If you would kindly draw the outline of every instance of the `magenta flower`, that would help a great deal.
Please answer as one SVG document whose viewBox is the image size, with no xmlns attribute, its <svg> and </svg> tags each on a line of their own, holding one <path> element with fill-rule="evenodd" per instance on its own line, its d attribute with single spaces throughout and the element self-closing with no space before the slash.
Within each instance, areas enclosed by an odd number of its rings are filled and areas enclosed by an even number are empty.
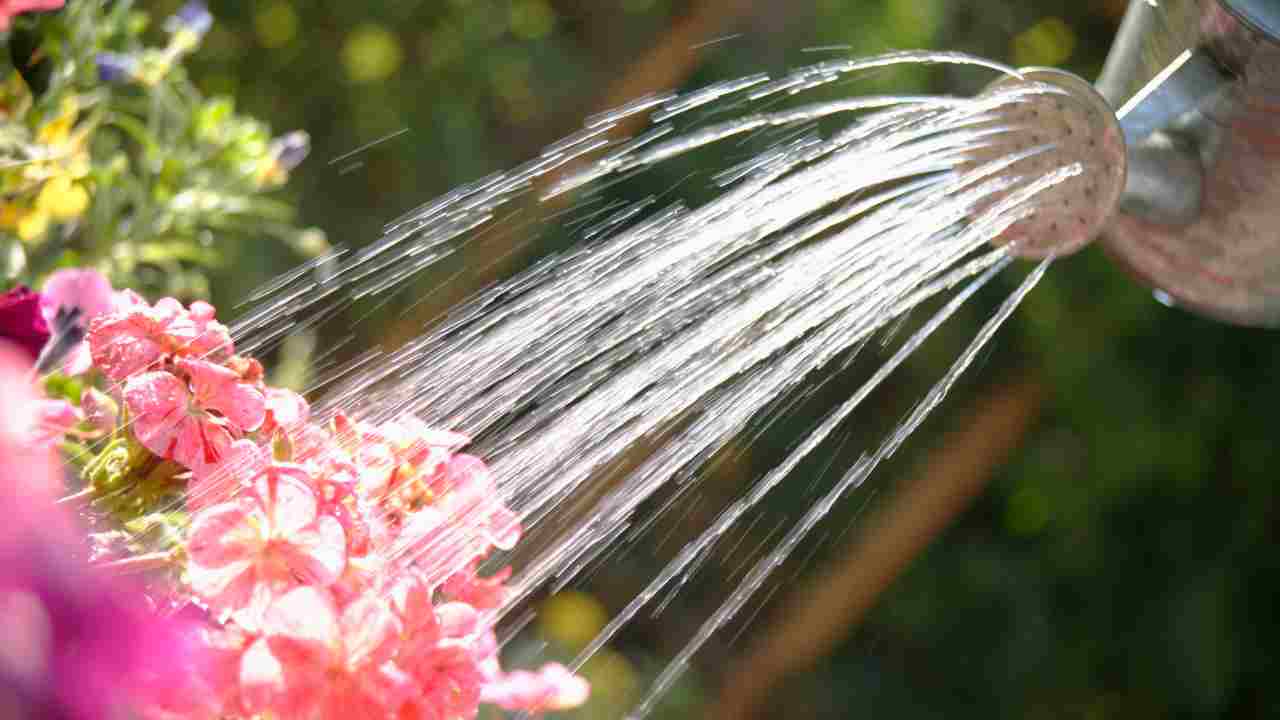
<svg viewBox="0 0 1280 720">
<path fill-rule="evenodd" d="M 30 443 L 30 429 L 41 420 L 62 423 L 75 415 L 41 401 L 29 379 L 29 366 L 7 348 L 0 348 L 0 392 L 6 398 L 0 409 L 0 514 L 6 519 L 0 531 L 0 691 L 5 717 L 103 720 L 119 717 L 150 702 L 154 690 L 172 682 L 171 668 L 177 667 L 190 648 L 175 625 L 148 612 L 145 598 L 89 567 L 84 560 L 87 550 L 74 520 L 54 502 L 62 490 L 62 472 L 52 451 Z"/>
<path fill-rule="evenodd" d="M 146 599 L 78 561 L 75 539 L 47 534 L 28 536 L 21 544 L 0 552 L 0 695 L 6 699 L 6 713 L 16 713 L 16 717 L 106 719 L 125 716 L 124 710 L 149 704 L 160 689 L 176 680 L 174 671 L 196 648 L 182 636 L 180 627 L 148 611 Z"/>
<path fill-rule="evenodd" d="M 194 592 L 216 612 L 229 614 L 242 626 L 251 630 L 258 628 L 266 606 L 275 598 L 301 584 L 327 587 L 337 581 L 346 566 L 346 538 L 341 523 L 330 515 L 323 514 L 306 470 L 297 465 L 273 464 L 254 480 L 253 488 L 231 501 L 210 507 L 193 516 L 187 547 L 189 581 Z"/>
<path fill-rule="evenodd" d="M 55 10 L 63 7 L 65 0 L 0 0 L 0 31 L 4 31 L 9 29 L 13 17 L 29 12 Z"/>
<path fill-rule="evenodd" d="M 29 363 L 37 358 L 50 337 L 50 330 L 40 311 L 40 295 L 25 286 L 17 286 L 0 295 L 0 337 L 22 348 L 30 356 Z M 0 0 L 0 24 L 4 21 L 2 0 Z"/>
<path fill-rule="evenodd" d="M 7 519 L 0 533 L 0 548 L 6 547 L 11 539 L 24 537 L 27 533 L 67 524 L 68 520 L 61 512 L 55 512 L 54 502 L 64 490 L 56 455 L 46 446 L 31 443 L 31 431 L 39 422 L 39 395 L 29 376 L 30 364 L 17 348 L 0 341 L 0 390 L 5 400 L 0 406 L 0 478 L 0 514 Z"/>
</svg>

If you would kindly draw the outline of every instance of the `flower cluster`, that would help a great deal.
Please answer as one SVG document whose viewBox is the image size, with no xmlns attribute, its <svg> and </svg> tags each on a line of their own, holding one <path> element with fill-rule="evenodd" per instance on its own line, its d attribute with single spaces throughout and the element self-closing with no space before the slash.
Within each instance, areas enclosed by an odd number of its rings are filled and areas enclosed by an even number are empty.
<svg viewBox="0 0 1280 720">
<path fill-rule="evenodd" d="M 0 79 L 0 275 L 33 286 L 55 268 L 89 263 L 130 287 L 186 297 L 208 297 L 230 240 L 269 236 L 290 246 L 293 255 L 305 257 L 326 251 L 322 232 L 293 226 L 291 205 L 266 198 L 265 193 L 284 184 L 310 148 L 307 134 L 295 131 L 274 138 L 265 123 L 235 111 L 230 98 L 206 98 L 188 78 L 183 65 L 211 30 L 215 20 L 201 1 L 191 0 L 162 22 L 151 23 L 146 13 L 127 4 L 97 1 L 66 4 L 61 0 L 0 0 L 0 48 L 17 68 Z M 19 14 L 13 36 L 2 31 L 14 15 Z M 45 8 L 61 8 L 55 13 L 27 14 Z"/>
<path fill-rule="evenodd" d="M 494 623 L 506 604 L 508 570 L 486 575 L 482 570 L 493 549 L 511 549 L 522 534 L 518 517 L 504 504 L 485 462 L 461 451 L 469 437 L 431 427 L 412 416 L 372 424 L 340 413 L 321 422 L 299 394 L 265 384 L 260 363 L 236 353 L 231 334 L 208 303 L 148 302 L 130 291 L 116 292 L 82 271 L 66 271 L 49 282 L 57 298 L 43 300 L 55 319 L 87 318 L 86 349 L 68 348 L 67 356 L 86 355 L 88 366 L 66 361 L 59 366 L 102 384 L 81 390 L 76 405 L 54 400 L 42 413 L 43 437 L 94 438 L 96 454 L 83 465 L 88 506 L 111 513 L 115 528 L 94 534 L 93 556 L 105 564 L 154 571 L 153 602 L 182 620 L 187 653 L 159 691 L 147 693 L 143 714 L 173 718 L 284 717 L 473 718 L 482 702 L 531 713 L 572 707 L 586 700 L 587 682 L 554 662 L 536 671 L 505 672 L 500 666 Z M 168 527 L 169 544 L 149 553 L 130 542 L 158 525 Z M 28 447 L 49 443 L 28 432 Z"/>
</svg>

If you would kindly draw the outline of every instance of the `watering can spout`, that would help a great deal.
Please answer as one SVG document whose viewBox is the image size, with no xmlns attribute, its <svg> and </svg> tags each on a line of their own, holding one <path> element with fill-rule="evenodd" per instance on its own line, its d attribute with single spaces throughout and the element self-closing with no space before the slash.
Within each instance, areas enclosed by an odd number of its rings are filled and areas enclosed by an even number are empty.
<svg viewBox="0 0 1280 720">
<path fill-rule="evenodd" d="M 1128 175 L 1118 214 L 1100 241 L 1109 254 L 1172 302 L 1216 319 L 1246 325 L 1280 327 L 1280 3 L 1273 0 L 1132 0 L 1096 88 L 1115 107 L 1127 146 Z"/>
</svg>

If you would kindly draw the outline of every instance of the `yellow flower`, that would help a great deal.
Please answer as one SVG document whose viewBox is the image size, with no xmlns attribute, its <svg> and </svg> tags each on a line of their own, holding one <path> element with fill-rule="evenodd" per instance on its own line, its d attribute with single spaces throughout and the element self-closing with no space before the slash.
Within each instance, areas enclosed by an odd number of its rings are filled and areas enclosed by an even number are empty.
<svg viewBox="0 0 1280 720">
<path fill-rule="evenodd" d="M 53 146 L 59 146 L 66 143 L 79 115 L 79 102 L 76 96 L 68 96 L 62 101 L 59 115 L 43 125 L 37 132 L 37 141 L 43 144 Z"/>
<path fill-rule="evenodd" d="M 29 212 L 19 220 L 17 230 L 19 238 L 24 242 L 33 243 L 43 237 L 48 228 L 49 222 L 49 214 L 36 210 Z"/>
<path fill-rule="evenodd" d="M 8 203 L 0 203 L 0 229 L 11 230 L 16 230 L 23 215 L 23 209 L 16 204 L 7 202 Z"/>
<path fill-rule="evenodd" d="M 37 194 L 32 208 L 24 208 L 11 202 L 0 206 L 0 228 L 13 229 L 22 241 L 33 244 L 41 240 L 52 222 L 65 222 L 80 217 L 88 209 L 90 198 L 86 189 L 67 175 L 58 175 L 44 183 Z"/>
<path fill-rule="evenodd" d="M 55 220 L 64 221 L 76 218 L 82 215 L 88 207 L 89 199 L 87 191 L 80 185 L 73 182 L 70 176 L 62 175 L 53 178 L 46 182 L 37 196 L 36 203 L 37 212 L 46 212 Z"/>
</svg>

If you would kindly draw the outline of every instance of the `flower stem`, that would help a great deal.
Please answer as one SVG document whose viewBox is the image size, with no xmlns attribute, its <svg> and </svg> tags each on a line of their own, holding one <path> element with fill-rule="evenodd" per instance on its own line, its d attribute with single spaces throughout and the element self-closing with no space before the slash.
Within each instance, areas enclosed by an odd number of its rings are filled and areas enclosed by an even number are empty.
<svg viewBox="0 0 1280 720">
<path fill-rule="evenodd" d="M 122 559 L 98 563 L 98 567 L 121 573 L 137 573 L 152 570 L 162 569 L 174 561 L 177 556 L 173 550 L 162 551 L 144 554 Z"/>
<path fill-rule="evenodd" d="M 79 491 L 60 498 L 55 503 L 59 505 L 75 503 L 79 503 L 90 497 L 94 494 L 94 488 L 90 485 Z"/>
</svg>

